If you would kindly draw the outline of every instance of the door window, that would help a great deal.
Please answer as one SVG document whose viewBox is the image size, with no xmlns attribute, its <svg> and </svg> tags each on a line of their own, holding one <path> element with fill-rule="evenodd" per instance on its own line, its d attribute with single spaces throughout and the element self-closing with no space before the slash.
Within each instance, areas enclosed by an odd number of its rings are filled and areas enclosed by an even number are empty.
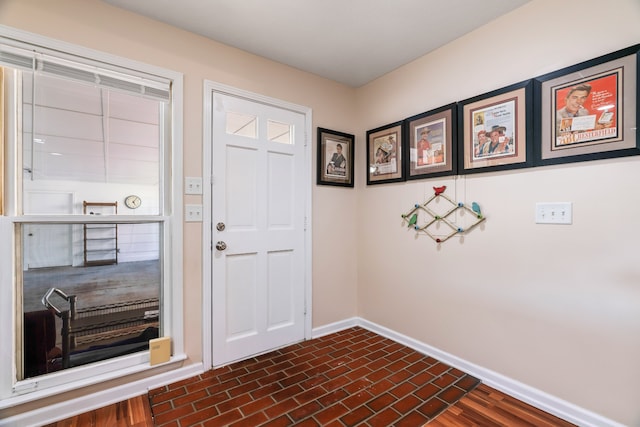
<svg viewBox="0 0 640 427">
<path fill-rule="evenodd" d="M 271 120 L 267 120 L 267 136 L 268 140 L 272 142 L 276 142 L 286 144 L 294 144 L 294 139 L 292 138 L 293 132 L 292 125 Z"/>
</svg>

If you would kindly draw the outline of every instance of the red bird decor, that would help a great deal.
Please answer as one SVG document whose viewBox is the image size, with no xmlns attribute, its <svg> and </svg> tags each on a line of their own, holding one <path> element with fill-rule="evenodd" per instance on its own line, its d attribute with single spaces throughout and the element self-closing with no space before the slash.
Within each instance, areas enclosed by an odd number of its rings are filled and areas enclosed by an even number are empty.
<svg viewBox="0 0 640 427">
<path fill-rule="evenodd" d="M 434 191 L 435 191 L 435 195 L 437 196 L 441 194 L 446 190 L 446 186 L 441 186 L 439 187 L 433 187 Z"/>
</svg>

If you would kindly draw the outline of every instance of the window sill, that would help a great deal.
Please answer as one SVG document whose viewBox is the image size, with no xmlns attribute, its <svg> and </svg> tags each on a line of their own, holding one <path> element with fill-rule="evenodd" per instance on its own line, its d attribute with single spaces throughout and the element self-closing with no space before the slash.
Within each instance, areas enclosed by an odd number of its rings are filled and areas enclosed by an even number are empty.
<svg viewBox="0 0 640 427">
<path fill-rule="evenodd" d="M 123 357 L 117 360 L 113 360 L 72 369 L 17 382 L 13 387 L 12 395 L 0 401 L 0 410 L 39 400 L 52 396 L 89 386 L 143 372 L 152 371 L 158 368 L 166 368 L 162 372 L 168 367 L 181 367 L 183 362 L 188 357 L 184 354 L 173 355 L 169 362 L 158 364 L 153 366 L 149 365 L 149 352 Z"/>
</svg>

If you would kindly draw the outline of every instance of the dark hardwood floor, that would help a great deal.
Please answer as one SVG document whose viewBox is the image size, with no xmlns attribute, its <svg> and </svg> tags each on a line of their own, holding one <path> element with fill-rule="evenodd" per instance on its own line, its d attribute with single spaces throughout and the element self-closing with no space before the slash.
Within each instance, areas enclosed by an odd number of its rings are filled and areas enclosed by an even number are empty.
<svg viewBox="0 0 640 427">
<path fill-rule="evenodd" d="M 147 394 L 136 397 L 92 411 L 44 426 L 45 427 L 154 427 L 153 419 Z"/>
<path fill-rule="evenodd" d="M 531 426 L 540 427 L 566 427 L 574 425 L 496 390 L 481 383 L 477 388 L 472 391 L 429 423 L 429 427 L 496 427 L 500 426 L 519 427 Z"/>
</svg>

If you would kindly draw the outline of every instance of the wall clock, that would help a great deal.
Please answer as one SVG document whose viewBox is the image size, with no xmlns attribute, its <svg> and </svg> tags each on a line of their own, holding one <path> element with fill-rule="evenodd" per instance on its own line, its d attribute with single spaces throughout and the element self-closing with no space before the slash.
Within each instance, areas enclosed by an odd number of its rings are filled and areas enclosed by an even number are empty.
<svg viewBox="0 0 640 427">
<path fill-rule="evenodd" d="M 139 196 L 133 195 L 129 195 L 124 199 L 125 206 L 131 209 L 135 209 L 141 206 L 141 199 Z"/>
</svg>

